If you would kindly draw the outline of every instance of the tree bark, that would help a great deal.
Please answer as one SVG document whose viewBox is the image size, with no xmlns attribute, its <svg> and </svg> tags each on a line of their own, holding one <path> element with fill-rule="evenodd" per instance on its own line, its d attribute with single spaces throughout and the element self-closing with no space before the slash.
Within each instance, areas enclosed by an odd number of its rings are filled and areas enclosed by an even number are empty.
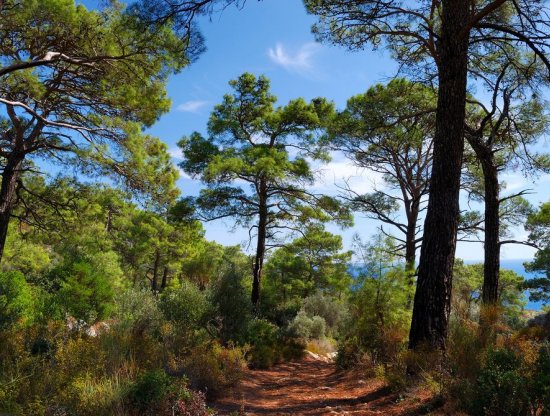
<svg viewBox="0 0 550 416">
<path fill-rule="evenodd" d="M 21 167 L 23 160 L 23 158 L 13 154 L 8 160 L 2 174 L 2 182 L 0 188 L 0 261 L 1 261 L 5 247 L 9 224 L 16 199 L 16 193 L 17 183 L 21 175 Z"/>
<path fill-rule="evenodd" d="M 163 274 L 161 284 L 161 291 L 165 289 L 167 285 L 168 279 L 168 267 L 165 266 L 163 270 Z"/>
<path fill-rule="evenodd" d="M 499 212 L 500 198 L 499 199 L 500 186 L 498 180 L 498 170 L 494 160 L 493 153 L 491 148 L 474 139 L 470 139 L 469 142 L 474 150 L 482 168 L 484 183 L 484 201 L 485 205 L 484 220 L 484 276 L 482 294 L 482 303 L 486 305 L 494 305 L 498 302 L 499 292 L 500 256 L 500 216 Z"/>
<path fill-rule="evenodd" d="M 411 213 L 407 226 L 405 253 L 405 272 L 407 276 L 408 293 L 407 300 L 407 308 L 410 309 L 412 305 L 415 272 L 416 262 L 416 231 L 418 215 L 418 207 L 416 207 L 416 211 Z"/>
<path fill-rule="evenodd" d="M 460 182 L 464 145 L 464 130 L 469 34 L 459 35 L 469 19 L 469 0 L 447 0 L 442 2 L 441 38 L 438 43 L 438 66 L 439 84 L 432 172 L 427 212 L 426 216 L 409 340 L 409 348 L 427 347 L 445 350 L 451 300 L 452 276 L 456 246 L 456 236 L 458 227 Z"/>
<path fill-rule="evenodd" d="M 153 275 L 151 283 L 151 288 L 153 292 L 157 292 L 158 288 L 158 271 L 160 263 L 160 251 L 157 249 L 155 253 L 155 258 L 153 268 Z"/>
<path fill-rule="evenodd" d="M 259 309 L 260 295 L 261 280 L 265 250 L 267 230 L 267 219 L 268 215 L 267 202 L 267 188 L 265 180 L 261 180 L 259 187 L 259 217 L 258 226 L 257 245 L 253 269 L 253 284 L 251 298 L 253 306 L 254 312 L 257 313 Z"/>
</svg>

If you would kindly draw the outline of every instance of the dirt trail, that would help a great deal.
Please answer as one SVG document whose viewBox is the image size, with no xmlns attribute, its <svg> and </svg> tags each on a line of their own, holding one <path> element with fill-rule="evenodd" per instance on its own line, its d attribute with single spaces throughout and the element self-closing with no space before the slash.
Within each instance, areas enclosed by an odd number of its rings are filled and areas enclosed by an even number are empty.
<svg viewBox="0 0 550 416">
<path fill-rule="evenodd" d="M 308 357 L 298 361 L 278 365 L 268 370 L 250 370 L 241 385 L 227 397 L 219 399 L 214 406 L 220 415 L 228 415 L 233 412 L 243 409 L 247 416 L 265 415 L 274 416 L 301 415 L 313 416 L 330 415 L 370 415 L 406 416 L 427 415 L 433 406 L 433 401 L 429 393 L 420 391 L 402 396 L 392 393 L 380 380 L 363 378 L 357 373 L 346 373 L 338 371 L 334 364 Z"/>
</svg>

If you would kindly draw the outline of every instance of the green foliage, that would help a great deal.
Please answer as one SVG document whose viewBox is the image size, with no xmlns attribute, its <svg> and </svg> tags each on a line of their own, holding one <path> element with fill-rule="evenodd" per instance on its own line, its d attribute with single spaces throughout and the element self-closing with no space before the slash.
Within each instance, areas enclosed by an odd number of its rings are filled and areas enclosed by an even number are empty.
<svg viewBox="0 0 550 416">
<path fill-rule="evenodd" d="M 246 333 L 249 322 L 252 318 L 252 314 L 250 310 L 250 278 L 248 277 L 247 268 L 239 267 L 233 263 L 226 257 L 229 265 L 220 276 L 213 281 L 209 288 L 209 300 L 216 309 L 216 313 L 217 317 L 220 321 L 219 326 L 219 336 L 224 342 L 232 341 L 243 343 L 246 338 Z"/>
<path fill-rule="evenodd" d="M 544 274 L 544 276 L 539 276 L 525 282 L 525 286 L 530 292 L 530 299 L 534 301 L 542 301 L 546 303 L 550 302 L 550 201 L 541 205 L 538 210 L 530 215 L 527 222 L 526 229 L 530 232 L 529 236 L 529 240 L 539 246 L 540 250 L 536 252 L 534 261 L 525 264 L 527 270 L 531 272 L 536 272 Z"/>
<path fill-rule="evenodd" d="M 122 8 L 114 4 L 101 10 L 89 10 L 72 0 L 55 0 L 44 2 L 7 0 L 0 11 L 3 28 L 1 39 L 2 81 L 0 91 L 2 97 L 11 97 L 17 104 L 3 103 L 4 108 L 18 108 L 18 112 L 6 111 L 8 117 L 1 118 L 11 126 L 20 126 L 18 137 L 22 137 L 27 145 L 22 157 L 28 160 L 52 157 L 64 166 L 73 166 L 85 175 L 104 174 L 161 204 L 173 199 L 176 192 L 174 184 L 178 174 L 172 164 L 165 145 L 158 140 L 142 133 L 142 127 L 151 125 L 171 107 L 165 88 L 168 75 L 181 69 L 190 62 L 184 52 L 189 44 L 174 33 L 170 22 L 146 27 L 134 16 L 124 13 Z M 13 149 L 12 156 L 21 157 L 21 147 L 14 134 L 4 134 L 1 139 L 4 147 Z"/>
<path fill-rule="evenodd" d="M 172 289 L 166 290 L 161 297 L 160 308 L 167 320 L 174 324 L 177 330 L 186 333 L 205 327 L 210 313 L 210 305 L 204 292 L 201 292 L 197 286 L 190 282 L 186 281 L 182 281 L 180 286 Z"/>
<path fill-rule="evenodd" d="M 163 321 L 164 317 L 159 307 L 159 299 L 149 290 L 132 288 L 117 294 L 115 298 L 115 306 L 112 312 L 112 317 L 115 321 L 118 329 L 124 331 L 131 331 L 135 333 L 155 333 L 159 331 Z"/>
<path fill-rule="evenodd" d="M 0 272 L 0 330 L 5 329 L 22 320 L 32 321 L 34 313 L 34 302 L 32 290 L 22 273 L 17 271 L 10 272 Z"/>
<path fill-rule="evenodd" d="M 295 336 L 304 340 L 317 339 L 321 339 L 325 337 L 326 331 L 326 323 L 323 317 L 317 316 L 309 317 L 305 311 L 301 310 L 290 324 L 289 327 L 289 331 Z"/>
<path fill-rule="evenodd" d="M 128 399 L 141 410 L 148 408 L 152 404 L 159 401 L 169 393 L 171 384 L 171 379 L 163 370 L 155 369 L 143 373 L 135 382 L 131 387 L 128 395 Z"/>
<path fill-rule="evenodd" d="M 309 317 L 316 316 L 322 317 L 326 323 L 327 327 L 327 335 L 337 338 L 343 329 L 344 325 L 348 318 L 349 310 L 347 299 L 330 295 L 321 291 L 318 291 L 304 299 L 302 307 Z"/>
<path fill-rule="evenodd" d="M 479 312 L 483 282 L 483 264 L 466 264 L 458 258 L 455 262 L 453 284 L 453 314 L 460 319 L 476 321 L 479 317 Z M 523 292 L 524 278 L 511 270 L 502 269 L 500 272 L 499 289 L 499 300 L 502 310 L 505 323 L 516 328 L 521 324 L 520 320 L 521 314 L 527 302 Z"/>
<path fill-rule="evenodd" d="M 374 363 L 384 362 L 393 359 L 397 353 L 404 347 L 411 317 L 411 311 L 409 305 L 411 287 L 409 283 L 409 277 L 403 264 L 396 261 L 392 254 L 392 242 L 377 236 L 370 245 L 357 240 L 357 251 L 362 255 L 363 263 L 356 266 L 358 274 L 350 299 L 350 314 L 339 352 L 339 359 L 341 363 L 349 364 L 361 359 L 364 353 L 368 352 Z"/>
<path fill-rule="evenodd" d="M 21 233 L 16 230 L 13 224 L 10 228 L 6 245 L 2 260 L 2 271 L 14 270 L 18 270 L 26 276 L 29 281 L 31 281 L 45 272 L 52 261 L 51 254 L 45 246 L 36 241 L 33 241 L 32 236 Z"/>
<path fill-rule="evenodd" d="M 57 293 L 58 302 L 67 313 L 74 317 L 87 323 L 91 323 L 106 318 L 109 314 L 113 306 L 114 290 L 113 282 L 105 275 L 93 268 L 91 264 L 83 261 L 57 267 L 50 272 L 50 276 L 54 279 L 61 282 L 59 291 Z"/>
<path fill-rule="evenodd" d="M 249 357 L 250 366 L 257 368 L 267 368 L 285 359 L 287 360 L 301 357 L 303 353 L 304 347 L 298 340 L 286 337 L 278 327 L 266 320 L 256 318 L 250 322 L 247 331 L 247 342 L 250 346 Z"/>
<path fill-rule="evenodd" d="M 496 349 L 488 352 L 485 364 L 481 369 L 474 384 L 470 386 L 472 395 L 464 405 L 470 415 L 529 415 L 528 389 L 527 391 L 528 380 L 521 370 L 522 360 L 513 351 L 506 349 Z"/>
<path fill-rule="evenodd" d="M 286 301 L 295 297 L 304 298 L 311 294 L 316 290 L 323 290 L 337 295 L 341 295 L 346 292 L 351 281 L 347 268 L 352 255 L 350 251 L 343 251 L 342 237 L 326 232 L 323 227 L 309 227 L 302 236 L 274 252 L 266 264 L 266 284 L 278 299 L 278 301 Z"/>
</svg>

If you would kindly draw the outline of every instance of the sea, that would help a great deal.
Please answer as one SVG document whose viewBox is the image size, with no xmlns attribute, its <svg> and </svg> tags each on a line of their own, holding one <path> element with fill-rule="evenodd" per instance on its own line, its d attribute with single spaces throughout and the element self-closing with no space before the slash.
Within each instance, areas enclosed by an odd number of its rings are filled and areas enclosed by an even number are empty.
<svg viewBox="0 0 550 416">
<path fill-rule="evenodd" d="M 536 276 L 536 273 L 530 273 L 525 270 L 524 263 L 532 261 L 532 259 L 501 259 L 501 269 L 506 269 L 511 270 L 518 274 L 522 276 L 527 280 Z M 538 311 L 542 309 L 543 303 L 539 302 L 528 301 L 525 309 Z M 525 295 L 528 300 L 529 293 L 526 290 Z M 472 262 L 468 261 L 467 263 L 481 263 L 479 262 Z"/>
</svg>

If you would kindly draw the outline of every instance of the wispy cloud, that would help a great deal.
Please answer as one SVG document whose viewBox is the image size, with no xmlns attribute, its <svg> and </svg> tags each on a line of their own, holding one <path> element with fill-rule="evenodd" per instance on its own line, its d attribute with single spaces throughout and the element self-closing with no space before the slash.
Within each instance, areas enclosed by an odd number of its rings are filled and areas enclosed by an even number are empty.
<svg viewBox="0 0 550 416">
<path fill-rule="evenodd" d="M 191 180 L 192 179 L 190 175 L 188 174 L 182 169 L 178 167 L 179 168 L 177 168 L 181 179 Z"/>
<path fill-rule="evenodd" d="M 178 160 L 182 160 L 183 158 L 182 150 L 178 147 L 173 147 L 168 150 L 168 152 L 172 158 Z"/>
<path fill-rule="evenodd" d="M 191 100 L 181 104 L 176 107 L 177 111 L 184 112 L 196 113 L 197 112 L 203 107 L 208 104 L 208 101 L 204 100 Z"/>
<path fill-rule="evenodd" d="M 317 43 L 307 43 L 303 45 L 295 52 L 290 52 L 286 50 L 282 43 L 277 43 L 275 47 L 268 49 L 268 56 L 274 63 L 290 71 L 301 72 L 312 72 L 314 68 L 313 63 L 313 56 L 319 51 L 320 47 Z"/>
<path fill-rule="evenodd" d="M 315 190 L 324 192 L 330 194 L 336 194 L 340 192 L 345 188 L 349 188 L 353 193 L 363 194 L 375 191 L 375 189 L 384 187 L 384 182 L 381 174 L 369 170 L 364 168 L 359 168 L 349 161 L 345 160 L 331 162 L 318 168 L 316 181 L 314 185 Z"/>
</svg>

